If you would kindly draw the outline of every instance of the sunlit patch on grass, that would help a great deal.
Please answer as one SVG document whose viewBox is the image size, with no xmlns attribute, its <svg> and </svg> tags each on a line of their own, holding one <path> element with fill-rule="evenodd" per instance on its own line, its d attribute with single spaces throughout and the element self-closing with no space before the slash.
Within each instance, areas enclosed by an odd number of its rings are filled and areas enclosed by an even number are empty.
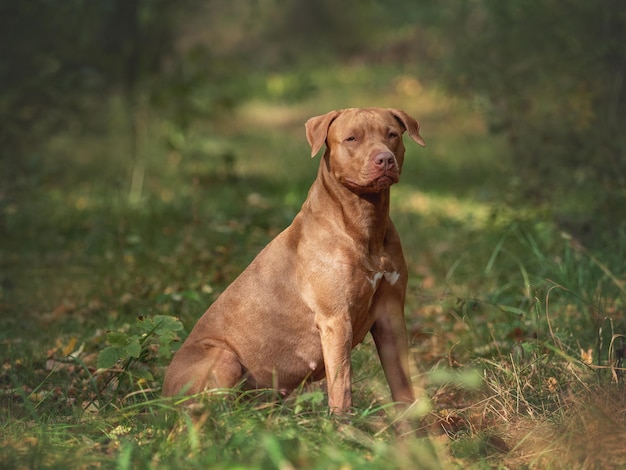
<svg viewBox="0 0 626 470">
<path fill-rule="evenodd" d="M 417 214 L 427 219 L 437 219 L 444 218 L 463 223 L 471 229 L 478 229 L 485 228 L 493 211 L 493 207 L 491 204 L 483 203 L 467 198 L 461 198 L 449 195 L 440 195 L 399 187 L 394 189 L 395 192 L 393 197 L 394 209 Z"/>
<path fill-rule="evenodd" d="M 238 112 L 238 116 L 241 120 L 239 125 L 246 125 L 275 128 L 301 125 L 304 133 L 304 123 L 307 118 L 300 107 L 274 103 L 269 103 L 265 101 L 254 100 L 247 103 L 240 108 Z"/>
</svg>

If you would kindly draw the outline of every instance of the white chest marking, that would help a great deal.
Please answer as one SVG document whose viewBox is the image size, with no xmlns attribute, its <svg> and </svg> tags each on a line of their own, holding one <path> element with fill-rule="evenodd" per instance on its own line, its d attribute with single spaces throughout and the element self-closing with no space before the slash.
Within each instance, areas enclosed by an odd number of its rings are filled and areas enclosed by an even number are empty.
<svg viewBox="0 0 626 470">
<path fill-rule="evenodd" d="M 368 280 L 372 286 L 375 291 L 378 287 L 383 276 L 387 282 L 391 285 L 393 285 L 397 282 L 400 277 L 400 273 L 396 271 L 391 272 L 375 272 L 373 278 L 369 279 Z"/>
<path fill-rule="evenodd" d="M 384 274 L 385 273 L 380 272 L 376 272 L 373 277 L 372 279 L 368 279 L 372 286 L 374 290 L 376 290 Z"/>
<path fill-rule="evenodd" d="M 384 274 L 385 280 L 390 283 L 389 284 L 393 286 L 399 279 L 400 277 L 400 273 L 396 271 L 392 271 L 394 272 L 385 272 Z"/>
</svg>

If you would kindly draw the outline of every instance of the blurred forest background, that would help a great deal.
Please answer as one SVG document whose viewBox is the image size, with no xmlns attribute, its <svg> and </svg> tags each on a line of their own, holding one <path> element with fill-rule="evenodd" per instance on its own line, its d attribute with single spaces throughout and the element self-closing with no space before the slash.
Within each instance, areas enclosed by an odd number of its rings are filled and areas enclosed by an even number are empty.
<svg viewBox="0 0 626 470">
<path fill-rule="evenodd" d="M 193 125 L 201 120 L 218 119 L 252 97 L 265 96 L 293 103 L 317 92 L 311 72 L 343 63 L 392 65 L 416 74 L 421 84 L 442 87 L 449 93 L 469 99 L 486 120 L 491 134 L 505 136 L 508 147 L 502 156 L 515 170 L 510 183 L 523 203 L 556 204 L 555 216 L 598 239 L 601 230 L 615 231 L 623 219 L 626 182 L 626 135 L 623 131 L 625 107 L 626 13 L 619 0 L 604 0 L 598 3 L 543 0 L 504 2 L 492 0 L 458 1 L 345 1 L 340 6 L 331 0 L 210 1 L 190 0 L 171 2 L 158 0 L 64 1 L 33 0 L 26 2 L 3 1 L 0 7 L 2 61 L 0 65 L 0 141 L 2 226 L 6 231 L 6 210 L 32 183 L 31 179 L 42 158 L 41 147 L 59 133 L 103 133 L 119 127 L 122 115 L 134 145 L 129 148 L 129 160 L 140 158 L 137 140 L 143 115 L 154 112 L 168 122 L 161 136 L 163 145 L 182 146 Z"/>
<path fill-rule="evenodd" d="M 0 465 L 4 468 L 177 468 L 184 460 L 190 467 L 285 468 L 442 468 L 449 457 L 460 468 L 608 468 L 626 464 L 623 375 L 626 352 L 624 306 L 626 299 L 626 8 L 623 0 L 177 0 L 0 0 L 0 415 Z M 392 216 L 401 235 L 410 271 L 406 310 L 414 383 L 423 389 L 420 417 L 434 436 L 444 437 L 445 452 L 435 455 L 418 441 L 395 441 L 386 417 L 389 395 L 370 341 L 353 350 L 355 411 L 351 423 L 330 419 L 320 391 L 261 406 L 254 400 L 214 400 L 200 420 L 175 411 L 160 395 L 164 366 L 198 317 L 270 239 L 290 223 L 306 196 L 319 162 L 310 160 L 303 124 L 312 115 L 350 106 L 399 107 L 420 120 L 426 149 L 408 143 L 401 183 L 392 189 Z"/>
</svg>

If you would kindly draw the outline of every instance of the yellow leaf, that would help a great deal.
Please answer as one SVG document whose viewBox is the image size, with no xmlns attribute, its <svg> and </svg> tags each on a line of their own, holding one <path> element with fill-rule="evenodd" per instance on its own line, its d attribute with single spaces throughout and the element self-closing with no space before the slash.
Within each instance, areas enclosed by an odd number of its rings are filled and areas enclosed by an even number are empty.
<svg viewBox="0 0 626 470">
<path fill-rule="evenodd" d="M 76 337 L 72 337 L 69 341 L 62 349 L 62 354 L 65 356 L 69 356 L 74 350 L 77 342 L 77 338 Z"/>
<path fill-rule="evenodd" d="M 580 350 L 581 356 L 581 361 L 586 364 L 590 365 L 593 364 L 593 349 L 590 348 L 586 351 L 581 348 Z"/>
</svg>

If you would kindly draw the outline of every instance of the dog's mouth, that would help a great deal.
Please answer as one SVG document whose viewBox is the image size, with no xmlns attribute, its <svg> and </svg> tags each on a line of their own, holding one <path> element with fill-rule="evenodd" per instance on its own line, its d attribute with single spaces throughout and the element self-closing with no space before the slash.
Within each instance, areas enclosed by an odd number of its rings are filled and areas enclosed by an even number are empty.
<svg viewBox="0 0 626 470">
<path fill-rule="evenodd" d="M 378 187 L 381 189 L 386 189 L 398 181 L 396 177 L 395 181 L 391 176 L 385 175 L 384 175 L 373 181 L 374 186 Z"/>
<path fill-rule="evenodd" d="M 387 189 L 391 186 L 399 181 L 400 178 L 384 174 L 371 180 L 365 184 L 359 183 L 353 180 L 347 178 L 343 181 L 344 185 L 354 192 L 359 193 L 376 193 Z"/>
</svg>

